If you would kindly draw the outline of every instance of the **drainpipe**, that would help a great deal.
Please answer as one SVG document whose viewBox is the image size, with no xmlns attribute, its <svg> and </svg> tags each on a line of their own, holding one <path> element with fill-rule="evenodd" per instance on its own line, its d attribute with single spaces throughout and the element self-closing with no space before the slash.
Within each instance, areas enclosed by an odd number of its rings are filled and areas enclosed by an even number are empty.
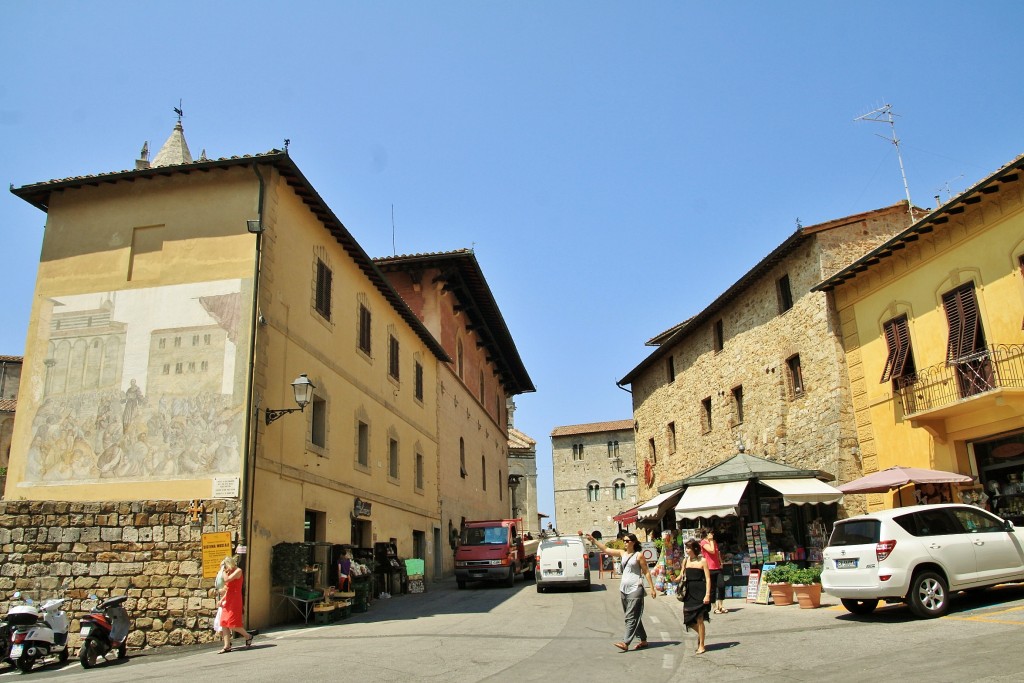
<svg viewBox="0 0 1024 683">
<path fill-rule="evenodd" d="M 258 163 L 254 163 L 253 170 L 259 180 L 258 207 L 258 222 L 254 229 L 250 222 L 249 230 L 255 234 L 255 252 L 253 282 L 248 368 L 249 378 L 245 402 L 246 408 L 246 437 L 244 447 L 245 458 L 241 483 L 241 516 L 239 528 L 239 545 L 246 546 L 246 555 L 241 565 L 248 571 L 246 559 L 251 551 L 249 546 L 251 542 L 252 506 L 254 495 L 257 421 L 253 401 L 255 377 L 255 360 L 257 331 L 260 317 L 259 308 L 259 289 L 263 225 L 262 221 L 265 190 L 265 181 L 258 167 Z M 247 624 L 249 617 L 249 596 L 251 591 L 245 590 L 244 616 Z"/>
</svg>

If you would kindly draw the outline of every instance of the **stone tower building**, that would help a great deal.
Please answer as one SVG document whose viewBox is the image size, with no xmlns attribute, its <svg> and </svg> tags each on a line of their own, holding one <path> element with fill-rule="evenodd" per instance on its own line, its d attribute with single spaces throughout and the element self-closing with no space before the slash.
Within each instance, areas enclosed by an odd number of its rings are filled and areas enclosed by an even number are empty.
<svg viewBox="0 0 1024 683">
<path fill-rule="evenodd" d="M 555 510 L 557 526 L 563 533 L 600 531 L 605 538 L 616 535 L 619 526 L 611 517 L 637 504 L 637 478 L 633 423 L 632 419 L 556 427 L 551 433 Z"/>
<path fill-rule="evenodd" d="M 861 476 L 861 466 L 849 383 L 834 311 L 824 293 L 810 291 L 817 283 L 907 227 L 910 221 L 905 201 L 895 205 L 807 227 L 801 227 L 706 308 L 647 342 L 658 348 L 619 382 L 632 387 L 640 477 L 640 499 L 646 501 L 685 478 L 743 451 L 798 468 L 827 471 L 843 482 Z"/>
</svg>

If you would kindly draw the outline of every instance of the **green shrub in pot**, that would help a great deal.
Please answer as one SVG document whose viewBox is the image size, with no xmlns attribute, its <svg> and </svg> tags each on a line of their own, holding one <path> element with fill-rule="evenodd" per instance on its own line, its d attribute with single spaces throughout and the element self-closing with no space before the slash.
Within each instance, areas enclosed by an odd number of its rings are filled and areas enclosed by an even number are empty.
<svg viewBox="0 0 1024 683">
<path fill-rule="evenodd" d="M 799 568 L 795 565 L 786 563 L 778 565 L 768 570 L 764 573 L 763 580 L 770 584 L 793 583 L 792 576 Z"/>
<path fill-rule="evenodd" d="M 811 566 L 806 568 L 797 569 L 792 573 L 790 581 L 796 585 L 804 585 L 817 584 L 821 582 L 821 576 L 822 568 L 819 566 Z"/>
</svg>

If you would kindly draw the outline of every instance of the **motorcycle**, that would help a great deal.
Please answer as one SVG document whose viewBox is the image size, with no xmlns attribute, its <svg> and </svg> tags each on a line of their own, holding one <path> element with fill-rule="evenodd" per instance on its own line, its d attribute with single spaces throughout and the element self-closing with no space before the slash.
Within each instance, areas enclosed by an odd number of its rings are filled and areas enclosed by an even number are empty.
<svg viewBox="0 0 1024 683">
<path fill-rule="evenodd" d="M 79 651 L 79 659 L 83 668 L 89 669 L 96 665 L 97 657 L 103 657 L 105 661 L 109 652 L 116 649 L 118 659 L 124 659 L 127 655 L 126 639 L 130 628 L 130 619 L 123 605 L 129 596 L 122 595 L 105 599 L 96 606 L 94 610 L 80 620 L 81 627 L 80 634 L 83 639 Z M 90 595 L 90 599 L 99 600 L 95 595 Z"/>
<path fill-rule="evenodd" d="M 69 658 L 68 635 L 69 620 L 66 613 L 60 609 L 66 598 L 56 598 L 44 602 L 41 607 L 36 607 L 30 599 L 26 599 L 24 604 L 13 607 L 8 612 L 7 621 L 13 628 L 9 658 L 22 673 L 30 672 L 36 661 L 47 656 L 56 655 L 61 663 L 65 663 Z M 15 593 L 14 598 L 20 597 L 20 593 Z"/>
<path fill-rule="evenodd" d="M 9 657 L 12 644 L 12 630 L 6 615 L 0 621 L 0 664 L 7 663 L 14 665 L 13 661 Z"/>
</svg>

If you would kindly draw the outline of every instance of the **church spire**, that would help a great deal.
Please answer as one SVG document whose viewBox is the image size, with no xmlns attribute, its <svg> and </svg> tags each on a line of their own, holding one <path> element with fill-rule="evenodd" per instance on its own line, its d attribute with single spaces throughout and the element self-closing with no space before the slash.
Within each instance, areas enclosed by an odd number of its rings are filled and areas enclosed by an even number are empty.
<svg viewBox="0 0 1024 683">
<path fill-rule="evenodd" d="M 180 118 L 169 137 L 155 157 L 152 162 L 152 167 L 157 167 L 192 163 L 193 159 L 186 143 Z"/>
</svg>

